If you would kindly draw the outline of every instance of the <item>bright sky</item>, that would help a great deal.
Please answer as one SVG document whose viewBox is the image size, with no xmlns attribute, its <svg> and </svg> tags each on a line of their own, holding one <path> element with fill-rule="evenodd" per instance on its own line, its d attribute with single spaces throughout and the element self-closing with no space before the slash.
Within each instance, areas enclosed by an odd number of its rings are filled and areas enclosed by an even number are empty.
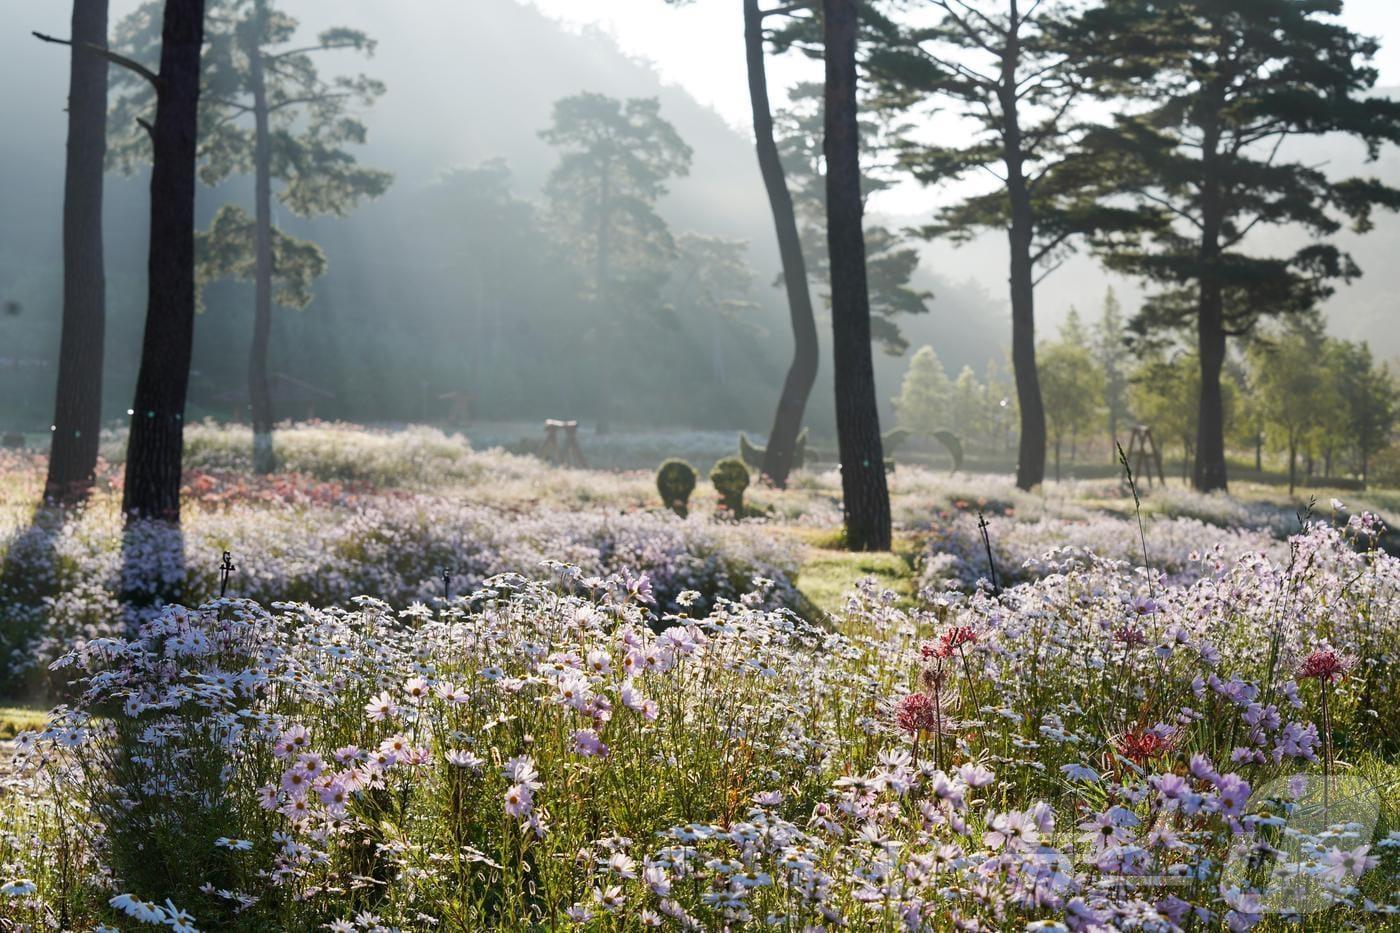
<svg viewBox="0 0 1400 933">
<path fill-rule="evenodd" d="M 683 86 L 697 99 L 715 109 L 737 128 L 749 126 L 740 0 L 696 0 L 679 8 L 660 0 L 527 0 L 552 17 L 577 26 L 594 25 L 615 36 L 621 47 L 632 56 L 653 61 L 664 79 Z M 1400 86 L 1400 0 L 1344 0 L 1343 21 L 1356 31 L 1379 38 L 1383 46 L 1376 60 L 1382 85 Z M 769 63 L 770 86 L 775 99 L 795 81 L 818 76 L 820 66 L 789 56 Z"/>
</svg>

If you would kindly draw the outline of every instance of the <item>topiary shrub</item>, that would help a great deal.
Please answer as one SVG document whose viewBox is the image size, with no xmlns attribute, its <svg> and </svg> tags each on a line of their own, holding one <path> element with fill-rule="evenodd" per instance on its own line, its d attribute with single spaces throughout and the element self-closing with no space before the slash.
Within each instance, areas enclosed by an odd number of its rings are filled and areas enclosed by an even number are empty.
<svg viewBox="0 0 1400 933">
<path fill-rule="evenodd" d="M 744 513 L 743 495 L 750 482 L 750 475 L 743 462 L 736 458 L 726 458 L 717 462 L 710 473 L 710 479 L 720 496 L 723 508 L 736 520 L 743 517 Z"/>
<path fill-rule="evenodd" d="M 656 482 L 659 493 L 664 504 L 678 515 L 684 518 L 688 513 L 688 500 L 695 488 L 698 476 L 697 471 L 687 462 L 681 459 L 671 458 L 662 463 L 657 472 Z"/>
</svg>

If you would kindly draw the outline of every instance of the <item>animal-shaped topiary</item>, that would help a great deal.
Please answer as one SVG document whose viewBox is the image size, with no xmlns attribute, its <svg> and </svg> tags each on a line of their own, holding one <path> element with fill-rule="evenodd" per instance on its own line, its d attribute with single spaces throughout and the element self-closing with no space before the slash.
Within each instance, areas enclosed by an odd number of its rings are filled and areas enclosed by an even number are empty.
<svg viewBox="0 0 1400 933">
<path fill-rule="evenodd" d="M 766 447 L 760 447 L 752 443 L 744 432 L 740 432 L 739 441 L 740 459 L 749 468 L 756 471 L 762 471 L 767 451 Z M 806 460 L 806 444 L 809 431 L 804 427 L 795 442 L 792 463 L 792 469 L 802 469 Z"/>
<path fill-rule="evenodd" d="M 717 462 L 710 473 L 710 479 L 719 494 L 723 508 L 736 520 L 743 517 L 744 513 L 743 495 L 750 482 L 749 471 L 738 458 L 726 458 Z"/>
<path fill-rule="evenodd" d="M 657 472 L 656 483 L 663 503 L 681 517 L 688 515 L 688 500 L 695 488 L 698 476 L 697 471 L 687 462 L 681 459 L 671 458 L 662 463 Z"/>
</svg>

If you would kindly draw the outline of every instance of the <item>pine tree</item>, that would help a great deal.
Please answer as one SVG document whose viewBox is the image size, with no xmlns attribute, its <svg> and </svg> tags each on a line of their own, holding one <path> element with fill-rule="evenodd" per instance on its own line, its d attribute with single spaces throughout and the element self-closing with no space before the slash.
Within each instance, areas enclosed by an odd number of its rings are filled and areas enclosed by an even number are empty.
<svg viewBox="0 0 1400 933">
<path fill-rule="evenodd" d="M 166 0 L 163 10 L 158 74 L 142 73 L 156 91 L 156 111 L 150 130 L 152 148 L 147 311 L 126 455 L 122 508 L 129 524 L 149 520 L 179 525 L 184 416 L 191 360 L 195 306 L 195 230 L 194 217 L 204 0 Z"/>
<path fill-rule="evenodd" d="M 968 176 L 996 176 L 994 187 L 944 208 L 922 233 L 964 243 L 986 229 L 1008 236 L 1012 358 L 1020 416 L 1020 444 L 1016 483 L 1028 490 L 1044 479 L 1047 429 L 1036 360 L 1035 287 L 1060 265 L 1082 235 L 1120 224 L 1123 212 L 1083 195 L 1103 166 L 1087 173 L 1074 155 L 1077 122 L 1070 116 L 1081 91 L 1075 59 L 1061 47 L 1057 36 L 1066 5 L 1035 0 L 931 0 L 925 7 L 938 20 L 934 25 L 913 27 L 884 23 L 882 43 L 872 53 L 870 67 L 885 90 L 889 105 L 937 110 L 951 107 L 978 128 L 966 145 L 908 146 L 903 163 L 924 183 L 940 185 Z"/>
<path fill-rule="evenodd" d="M 939 430 L 947 429 L 951 423 L 953 389 L 942 364 L 932 346 L 922 346 L 914 353 L 902 381 L 899 395 L 893 399 L 897 422 L 900 427 L 927 435 Z"/>
<path fill-rule="evenodd" d="M 1105 293 L 1102 315 L 1095 329 L 1094 343 L 1099 365 L 1104 377 L 1104 407 L 1110 450 L 1116 450 L 1119 428 L 1128 415 L 1128 376 L 1129 362 L 1125 328 L 1120 304 L 1111 286 Z"/>
<path fill-rule="evenodd" d="M 1400 207 L 1400 191 L 1369 178 L 1332 179 L 1319 167 L 1287 159 L 1283 142 L 1288 136 L 1334 134 L 1362 139 L 1373 159 L 1383 141 L 1400 139 L 1400 103 L 1367 94 L 1377 77 L 1369 63 L 1377 46 L 1335 21 L 1336 0 L 1110 0 L 1085 12 L 1069 31 L 1098 93 L 1125 96 L 1140 107 L 1092 134 L 1085 144 L 1099 164 L 1115 168 L 1103 197 L 1114 201 L 1126 193 L 1138 201 L 1142 233 L 1103 244 L 1111 268 L 1151 280 L 1162 287 L 1133 320 L 1133 329 L 1145 335 L 1189 327 L 1195 329 L 1201 379 L 1193 485 L 1204 491 L 1226 488 L 1223 368 L 1228 337 L 1246 334 L 1261 316 L 1306 313 L 1331 293 L 1335 279 L 1349 280 L 1360 272 L 1348 256 L 1327 240 L 1346 219 L 1365 231 L 1374 206 Z M 1317 239 L 1290 255 L 1264 255 L 1249 236 L 1255 231 L 1285 224 L 1305 230 Z"/>
<path fill-rule="evenodd" d="M 863 224 L 857 84 L 856 46 L 859 0 L 824 0 L 825 97 L 824 101 L 828 248 L 831 281 L 836 409 L 847 545 L 854 551 L 885 551 L 891 547 L 891 519 L 871 353 L 871 321 Z"/>
<path fill-rule="evenodd" d="M 105 331 L 105 285 L 102 220 L 107 117 L 108 59 L 98 51 L 107 47 L 108 0 L 74 0 L 72 9 L 69 96 L 63 216 L 63 312 L 53 428 L 44 499 L 48 503 L 71 505 L 86 501 L 94 482 L 101 426 L 104 335 Z"/>
<path fill-rule="evenodd" d="M 803 418 L 819 365 L 818 333 L 808 279 L 807 262 L 802 247 L 793 200 L 778 149 L 767 83 L 767 21 L 772 18 L 809 10 L 805 3 L 763 10 L 758 0 L 742 0 L 747 81 L 758 162 L 773 219 L 794 341 L 793 359 L 786 374 L 765 451 L 762 472 L 772 484 L 783 489 L 792 469 Z M 687 5 L 693 0 L 665 0 L 674 5 Z"/>
<path fill-rule="evenodd" d="M 656 211 L 656 202 L 666 191 L 670 178 L 688 175 L 692 152 L 670 123 L 660 116 L 660 103 L 656 98 L 620 100 L 587 91 L 554 102 L 552 125 L 539 133 L 542 139 L 559 150 L 559 160 L 547 180 L 545 194 L 560 238 L 575 255 L 587 257 L 584 273 L 587 296 L 598 309 L 607 340 L 611 343 L 626 318 L 659 303 L 659 291 L 677 251 L 667 224 Z M 611 366 L 602 367 L 597 427 L 606 431 L 611 407 Z"/>
<path fill-rule="evenodd" d="M 253 460 L 255 472 L 269 473 L 276 465 L 271 437 L 275 416 L 267 378 L 272 304 L 303 309 L 312 299 L 311 285 L 326 270 L 326 258 L 315 244 L 286 234 L 272 224 L 274 182 L 282 183 L 275 198 L 298 216 L 344 215 L 361 201 L 384 193 L 392 177 L 386 172 L 358 165 L 348 147 L 365 142 L 366 126 L 350 109 L 355 103 L 368 107 L 384 90 L 382 83 L 361 75 L 321 79 L 313 55 L 346 49 L 372 55 L 375 43 L 362 32 L 341 27 L 325 30 L 309 44 L 296 45 L 298 21 L 274 7 L 273 0 L 209 0 L 200 120 L 200 180 L 212 187 L 237 174 L 254 177 L 253 215 L 233 204 L 223 206 L 197 242 L 200 284 L 229 277 L 254 282 L 254 310 L 248 369 L 249 400 L 254 439 Z M 121 23 L 119 43 L 147 55 L 157 38 L 153 26 L 158 3 L 146 3 Z M 129 128 L 150 105 L 150 89 L 127 78 L 116 107 L 118 125 Z M 114 141 L 114 158 L 129 172 L 148 157 L 149 146 L 140 132 L 123 132 Z"/>
<path fill-rule="evenodd" d="M 1098 416 L 1103 392 L 1102 376 L 1086 346 L 1063 340 L 1040 347 L 1042 388 L 1051 443 L 1054 454 L 1055 480 L 1061 480 L 1061 458 L 1063 441 L 1067 438 L 1073 443 L 1080 433 L 1091 426 Z"/>
</svg>

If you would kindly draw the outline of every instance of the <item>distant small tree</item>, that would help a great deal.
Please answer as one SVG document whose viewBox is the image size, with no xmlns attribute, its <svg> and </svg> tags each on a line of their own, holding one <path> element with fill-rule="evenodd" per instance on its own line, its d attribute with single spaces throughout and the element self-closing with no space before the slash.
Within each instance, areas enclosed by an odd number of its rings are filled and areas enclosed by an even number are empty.
<svg viewBox="0 0 1400 933">
<path fill-rule="evenodd" d="M 1063 442 L 1067 437 L 1072 442 L 1082 432 L 1091 429 L 1100 412 L 1103 389 L 1103 379 L 1087 347 L 1062 340 L 1055 343 L 1040 346 L 1038 353 L 1040 384 L 1054 457 L 1055 479 L 1061 480 L 1061 459 Z"/>
<path fill-rule="evenodd" d="M 1195 355 L 1188 352 L 1179 353 L 1169 358 L 1160 346 L 1147 351 L 1129 376 L 1129 401 L 1132 413 L 1137 421 L 1151 429 L 1157 442 L 1164 446 L 1170 441 L 1182 445 L 1183 481 L 1190 478 L 1196 434 L 1197 400 L 1199 389 L 1199 364 Z"/>
<path fill-rule="evenodd" d="M 941 362 L 933 348 L 926 345 L 915 352 L 903 378 L 899 395 L 893 400 L 898 425 L 904 428 L 927 435 L 950 426 L 952 387 Z"/>
<path fill-rule="evenodd" d="M 987 402 L 986 390 L 971 367 L 965 365 L 951 387 L 949 410 L 949 422 L 965 442 L 983 438 L 986 434 L 990 413 Z"/>
<path fill-rule="evenodd" d="M 1104 375 L 1104 409 L 1108 436 L 1111 444 L 1116 443 L 1120 426 L 1128 416 L 1128 373 L 1130 366 L 1129 354 L 1126 342 L 1127 334 L 1121 306 L 1111 286 L 1105 293 L 1102 315 L 1094 329 L 1093 342 L 1098 364 Z"/>
<path fill-rule="evenodd" d="M 1332 380 L 1342 405 L 1343 418 L 1329 415 L 1327 425 L 1338 446 L 1354 452 L 1356 471 L 1364 484 L 1367 480 L 1371 461 L 1375 454 L 1386 447 L 1400 411 L 1400 389 L 1388 367 L 1376 365 L 1368 343 L 1333 340 L 1329 342 L 1328 362 L 1332 372 Z"/>
<path fill-rule="evenodd" d="M 1322 358 L 1324 345 L 1320 335 L 1301 329 L 1292 329 L 1275 338 L 1258 341 L 1250 347 L 1254 386 L 1259 395 L 1274 447 L 1287 453 L 1288 462 L 1289 494 L 1293 495 L 1297 482 L 1298 454 L 1312 435 L 1324 426 L 1329 415 L 1340 410 L 1341 404 Z"/>
<path fill-rule="evenodd" d="M 576 291 L 576 276 L 562 260 L 541 221 L 536 206 L 512 193 L 511 171 L 503 160 L 495 159 L 442 174 L 423 194 L 419 228 L 424 231 L 428 247 L 421 258 L 465 285 L 461 300 L 463 328 L 457 332 L 464 343 L 465 383 L 472 393 L 509 392 L 499 377 L 509 370 L 513 347 L 505 346 L 520 316 L 511 314 L 520 300 L 522 283 L 550 290 L 560 278 L 557 294 L 562 297 Z"/>
<path fill-rule="evenodd" d="M 1059 334 L 1060 342 L 1068 344 L 1072 346 L 1089 349 L 1091 345 L 1091 338 L 1076 307 L 1071 306 L 1065 318 L 1060 327 Z"/>
<path fill-rule="evenodd" d="M 303 309 L 312 300 L 311 284 L 326 271 L 325 256 L 315 244 L 287 234 L 272 224 L 273 185 L 281 183 L 275 198 L 298 216 L 345 215 L 363 199 L 382 195 L 391 181 L 389 173 L 359 165 L 348 147 L 365 142 L 366 125 L 350 108 L 369 105 L 385 91 L 382 83 L 362 75 L 321 79 L 313 54 L 344 49 L 371 55 L 376 44 L 362 32 L 342 27 L 325 30 L 308 44 L 296 45 L 298 20 L 275 8 L 274 0 L 208 0 L 203 60 L 199 147 L 201 180 L 212 187 L 237 174 L 254 178 L 253 214 L 234 204 L 224 205 L 196 242 L 200 285 L 226 277 L 254 282 L 254 311 L 248 370 L 249 403 L 254 437 L 253 460 L 255 472 L 269 473 L 275 465 L 271 431 L 275 420 L 268 379 L 272 303 Z M 123 76 L 115 123 L 122 131 L 114 141 L 113 158 L 128 173 L 148 157 L 149 147 L 135 120 L 151 106 L 151 90 L 144 84 Z M 144 56 L 159 39 L 154 27 L 160 3 L 150 1 L 122 21 L 118 31 L 119 43 Z"/>
</svg>

